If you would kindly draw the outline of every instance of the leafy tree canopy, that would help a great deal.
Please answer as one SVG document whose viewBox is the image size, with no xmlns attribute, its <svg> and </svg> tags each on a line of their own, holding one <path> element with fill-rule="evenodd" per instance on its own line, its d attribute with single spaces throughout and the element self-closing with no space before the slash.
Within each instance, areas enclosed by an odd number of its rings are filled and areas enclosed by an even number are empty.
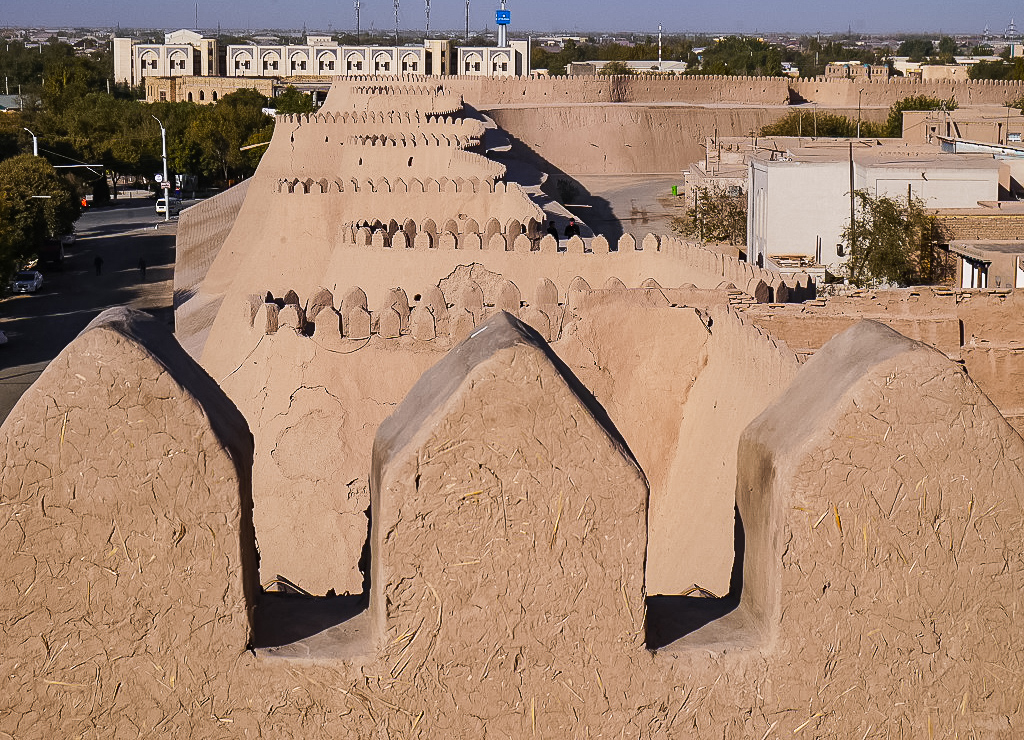
<svg viewBox="0 0 1024 740">
<path fill-rule="evenodd" d="M 956 100 L 952 97 L 945 100 L 925 95 L 909 96 L 898 101 L 892 105 L 885 126 L 885 132 L 889 137 L 898 138 L 902 136 L 903 126 L 902 112 L 908 111 L 955 110 L 958 106 Z"/>
<path fill-rule="evenodd" d="M 289 85 L 286 89 L 279 94 L 273 101 L 274 106 L 278 114 L 292 114 L 311 113 L 314 109 L 314 104 L 312 96 L 301 92 L 293 86 Z"/>
<path fill-rule="evenodd" d="M 15 270 L 32 255 L 47 237 L 60 235 L 69 232 L 80 214 L 80 204 L 76 191 L 44 158 L 23 154 L 0 161 L 0 279 L 5 286 Z"/>
<path fill-rule="evenodd" d="M 695 189 L 694 205 L 687 210 L 684 216 L 671 219 L 670 226 L 673 231 L 689 238 L 696 238 L 702 241 L 735 244 L 744 244 L 746 239 L 747 225 L 747 197 L 744 190 L 738 186 L 726 188 L 716 186 L 700 186 Z"/>
<path fill-rule="evenodd" d="M 909 197 L 906 201 L 886 196 L 873 196 L 863 189 L 854 192 L 857 207 L 853 223 L 843 231 L 843 240 L 848 246 L 848 258 L 844 266 L 845 275 L 851 284 L 860 287 L 869 287 L 887 284 L 903 286 L 933 282 L 942 276 L 940 262 L 937 258 L 936 218 L 927 211 L 920 198 Z"/>
</svg>

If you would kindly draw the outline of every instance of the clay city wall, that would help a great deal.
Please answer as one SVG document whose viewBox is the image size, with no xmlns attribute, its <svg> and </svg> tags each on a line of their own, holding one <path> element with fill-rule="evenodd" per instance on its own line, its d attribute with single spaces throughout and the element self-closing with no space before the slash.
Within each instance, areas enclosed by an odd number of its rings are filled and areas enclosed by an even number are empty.
<svg viewBox="0 0 1024 740">
<path fill-rule="evenodd" d="M 714 593 L 726 593 L 733 564 L 735 446 L 742 428 L 779 393 L 797 369 L 796 355 L 717 299 L 714 291 L 611 287 L 594 290 L 578 277 L 563 289 L 544 279 L 527 294 L 506 278 L 476 266 L 460 268 L 450 277 L 415 293 L 394 287 L 383 304 L 370 309 L 365 292 L 356 287 L 336 297 L 323 288 L 310 295 L 252 295 L 239 309 L 234 334 L 253 348 L 250 361 L 225 378 L 224 385 L 248 418 L 256 436 L 255 517 L 261 544 L 263 581 L 279 574 L 313 593 L 359 591 L 363 576 L 357 565 L 365 537 L 365 484 L 359 467 L 366 464 L 367 435 L 427 363 L 468 337 L 491 316 L 502 311 L 522 319 L 546 339 L 607 410 L 650 482 L 652 510 L 647 588 L 649 593 L 681 593 L 697 582 Z M 311 481 L 309 452 L 298 465 L 287 462 L 294 451 L 317 448 L 316 437 L 324 433 L 344 440 L 344 454 L 315 455 L 316 467 L 325 481 L 354 481 L 340 504 L 336 485 Z M 294 491 L 285 507 L 274 507 L 282 491 Z M 313 555 L 326 549 L 334 555 L 326 561 Z M 701 511 L 699 525 L 684 512 Z M 714 420 L 714 434 L 698 431 Z M 293 358 L 284 367 L 272 357 Z M 722 465 L 706 464 L 713 453 Z M 758 357 L 752 365 L 740 359 Z M 645 373 L 631 371 L 640 363 Z"/>
<path fill-rule="evenodd" d="M 1024 232 L 1024 214 L 1006 214 L 993 209 L 992 213 L 946 213 L 939 211 L 935 213 L 941 239 L 946 243 L 957 240 L 1017 240 Z"/>
<path fill-rule="evenodd" d="M 865 317 L 886 324 L 904 335 L 934 347 L 953 359 L 962 363 L 973 380 L 1018 431 L 1024 430 L 1024 342 L 1019 329 L 1020 318 L 1024 313 L 1024 291 L 1007 289 L 954 290 L 942 288 L 922 287 L 902 290 L 859 291 L 852 295 L 811 300 L 799 305 L 746 305 L 741 308 L 750 320 L 786 342 L 803 357 L 809 357 L 833 337 Z"/>
<path fill-rule="evenodd" d="M 576 237 L 565 242 L 565 249 L 549 234 L 537 240 L 521 233 L 522 224 L 514 217 L 503 222 L 496 217 L 479 224 L 472 218 L 461 224 L 465 232 L 451 233 L 452 222 L 441 225 L 436 237 L 429 229 L 438 227 L 432 220 L 400 222 L 378 205 L 376 210 L 363 210 L 364 217 L 377 217 L 389 226 L 372 231 L 368 227 L 331 229 L 332 255 L 317 285 L 309 272 L 291 283 L 253 284 L 249 292 L 269 290 L 279 296 L 292 289 L 308 294 L 323 284 L 338 290 L 354 284 L 365 290 L 372 303 L 378 303 L 393 285 L 426 285 L 437 282 L 461 265 L 478 263 L 521 285 L 532 285 L 546 278 L 563 287 L 579 277 L 592 286 L 602 286 L 614 278 L 628 287 L 637 287 L 658 275 L 657 284 L 665 287 L 734 288 L 760 302 L 802 300 L 814 294 L 814 283 L 804 274 L 788 277 L 682 240 L 649 234 L 640 242 L 627 234 L 619 238 L 614 251 L 604 236 L 586 240 Z"/>
<path fill-rule="evenodd" d="M 488 77 L 403 78 L 409 83 L 426 80 L 460 95 L 475 107 L 499 105 L 528 105 L 542 103 L 732 103 L 756 105 L 784 105 L 802 100 L 828 106 L 857 107 L 859 96 L 862 106 L 889 106 L 900 99 L 914 95 L 925 95 L 942 98 L 954 97 L 960 105 L 1002 105 L 1024 95 L 1024 84 L 1020 81 L 986 80 L 914 80 L 903 78 L 860 80 L 843 79 L 697 75 L 670 77 L 662 75 L 632 75 L 628 76 L 523 77 L 492 78 Z M 366 82 L 386 79 L 367 77 Z"/>
<path fill-rule="evenodd" d="M 1024 726 L 1020 696 L 1021 632 L 1013 617 L 1022 598 L 1014 579 L 1024 561 L 1018 530 L 1024 523 L 1024 445 L 967 377 L 944 356 L 868 321 L 838 337 L 802 368 L 741 436 L 736 497 L 745 545 L 737 608 L 656 651 L 647 642 L 652 629 L 674 630 L 672 618 L 659 625 L 642 588 L 646 481 L 601 409 L 531 331 L 498 315 L 411 385 L 374 435 L 373 500 L 380 527 L 371 541 L 371 607 L 286 651 L 251 645 L 245 617 L 253 615 L 258 633 L 273 596 L 249 591 L 246 558 L 256 547 L 245 498 L 245 432 L 224 436 L 230 405 L 195 367 L 169 382 L 150 353 L 165 340 L 130 331 L 112 338 L 83 335 L 48 369 L 39 388 L 53 403 L 20 405 L 0 430 L 15 477 L 4 478 L 5 502 L 16 491 L 18 512 L 4 506 L 5 578 L 10 593 L 1 603 L 4 682 L 0 730 L 14 736 L 80 736 L 101 727 L 112 735 L 364 737 L 563 737 L 609 734 L 641 738 L 766 737 L 810 732 L 820 737 L 909 736 L 1013 738 Z M 296 468 L 337 454 L 312 406 L 304 428 L 312 445 L 290 448 Z M 95 492 L 77 483 L 77 471 L 116 467 Z M 289 623 L 313 622 L 314 601 L 292 599 Z M 82 434 L 91 425 L 125 431 L 115 459 L 109 455 L 110 434 Z M 191 497 L 191 481 L 208 482 L 215 473 L 214 496 Z M 188 396 L 203 399 L 185 414 L 165 412 Z M 699 332 L 706 317 L 678 311 Z M 32 438 L 17 433 L 27 423 L 42 433 Z M 118 345 L 136 360 L 117 362 Z M 717 608 L 720 599 L 692 599 Z"/>
</svg>

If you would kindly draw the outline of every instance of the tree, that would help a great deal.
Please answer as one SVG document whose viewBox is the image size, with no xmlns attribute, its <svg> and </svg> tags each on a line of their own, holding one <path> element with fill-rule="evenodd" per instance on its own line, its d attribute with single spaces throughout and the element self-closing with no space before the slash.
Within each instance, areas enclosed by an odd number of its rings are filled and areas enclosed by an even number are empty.
<svg viewBox="0 0 1024 740">
<path fill-rule="evenodd" d="M 672 230 L 686 237 L 694 237 L 706 242 L 727 242 L 731 244 L 745 244 L 747 228 L 747 196 L 740 186 L 723 187 L 716 185 L 711 186 L 698 186 L 695 190 L 695 205 L 688 209 L 683 217 L 675 217 L 669 222 Z"/>
<path fill-rule="evenodd" d="M 934 47 L 933 43 L 930 39 L 923 37 L 912 37 L 903 41 L 899 46 L 897 50 L 897 56 L 905 56 L 909 58 L 909 61 L 917 62 L 923 61 L 934 54 Z"/>
<path fill-rule="evenodd" d="M 70 231 L 80 214 L 80 204 L 77 194 L 66 180 L 43 158 L 24 154 L 0 162 L 0 279 L 5 286 L 10 277 L 37 249 L 47 237 L 61 235 Z"/>
<path fill-rule="evenodd" d="M 253 164 L 254 155 L 258 159 L 259 153 L 249 154 L 254 150 L 241 151 L 241 147 L 246 145 L 255 134 L 273 123 L 273 119 L 262 111 L 267 104 L 266 98 L 255 90 L 244 89 L 224 96 L 214 106 L 199 106 L 196 116 L 189 122 L 180 145 L 176 161 L 181 171 L 198 173 L 228 181 L 236 177 L 245 177 L 251 175 L 255 168 Z"/>
<path fill-rule="evenodd" d="M 938 243 L 936 218 L 927 211 L 921 199 L 910 196 L 905 200 L 883 196 L 873 196 L 863 189 L 853 192 L 857 207 L 853 221 L 843 232 L 843 240 L 848 246 L 848 258 L 843 269 L 849 282 L 858 287 L 870 287 L 886 284 L 903 286 L 932 282 L 943 277 L 941 264 L 937 256 Z"/>
<path fill-rule="evenodd" d="M 293 86 L 289 85 L 273 101 L 277 113 L 282 114 L 295 114 L 312 113 L 314 109 L 314 103 L 311 95 L 302 93 Z"/>
<path fill-rule="evenodd" d="M 890 137 L 897 138 L 902 137 L 903 125 L 902 112 L 907 111 L 954 110 L 958 107 L 956 100 L 952 97 L 945 100 L 924 95 L 904 97 L 891 106 L 885 126 L 885 134 Z"/>
<path fill-rule="evenodd" d="M 777 121 L 761 128 L 759 132 L 760 136 L 799 136 L 808 137 L 812 136 L 825 137 L 855 137 L 857 133 L 857 121 L 842 115 L 819 111 L 805 110 L 792 110 Z M 865 137 L 885 136 L 884 126 L 868 121 L 861 121 L 861 135 Z"/>
<path fill-rule="evenodd" d="M 617 75 L 628 75 L 632 74 L 631 69 L 622 61 L 613 60 L 608 62 L 600 69 L 599 74 L 612 76 Z"/>
</svg>

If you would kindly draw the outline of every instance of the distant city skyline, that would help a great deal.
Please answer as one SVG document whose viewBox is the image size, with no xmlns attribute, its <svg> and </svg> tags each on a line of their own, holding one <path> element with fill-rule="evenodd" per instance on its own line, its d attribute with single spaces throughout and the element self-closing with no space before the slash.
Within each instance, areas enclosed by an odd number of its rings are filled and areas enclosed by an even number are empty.
<svg viewBox="0 0 1024 740">
<path fill-rule="evenodd" d="M 513 31 L 556 31 L 586 33 L 624 31 L 657 33 L 659 22 L 666 33 L 847 32 L 870 34 L 903 33 L 940 33 L 980 35 L 987 26 L 992 34 L 1000 35 L 1012 18 L 1024 27 L 1024 7 L 1004 0 L 968 9 L 962 2 L 913 0 L 864 0 L 858 3 L 827 5 L 811 0 L 783 0 L 771 3 L 760 0 L 739 0 L 734 3 L 705 3 L 691 7 L 667 0 L 635 0 L 629 3 L 585 3 L 581 0 L 553 3 L 542 0 L 507 0 Z M 5 11 L 4 27 L 68 27 L 79 26 L 169 29 L 181 28 L 253 30 L 266 29 L 301 29 L 340 32 L 355 29 L 353 0 L 296 0 L 287 4 L 255 0 L 245 3 L 211 0 L 196 2 L 139 3 L 122 0 L 98 0 L 88 3 L 65 0 L 37 0 L 31 3 L 21 2 Z M 361 0 L 360 30 L 393 31 L 395 25 L 393 0 Z M 431 0 L 431 31 L 456 30 L 465 27 L 465 0 Z M 425 0 L 400 0 L 399 27 L 407 31 L 423 30 Z M 493 29 L 498 0 L 471 0 L 470 30 Z"/>
</svg>

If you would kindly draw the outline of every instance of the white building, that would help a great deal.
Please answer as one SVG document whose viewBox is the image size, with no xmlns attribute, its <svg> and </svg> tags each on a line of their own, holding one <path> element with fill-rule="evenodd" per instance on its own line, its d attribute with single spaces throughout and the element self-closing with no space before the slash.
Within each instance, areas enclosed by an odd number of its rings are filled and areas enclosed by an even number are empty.
<svg viewBox="0 0 1024 740">
<path fill-rule="evenodd" d="M 422 46 L 385 47 L 381 46 L 341 46 L 326 36 L 319 37 L 309 36 L 305 45 L 231 45 L 227 47 L 225 74 L 230 77 L 281 77 L 311 75 L 319 76 L 400 75 L 406 74 L 445 75 L 450 73 L 451 45 L 448 40 L 426 40 Z"/>
<path fill-rule="evenodd" d="M 844 259 L 842 233 L 849 223 L 851 197 L 849 140 L 818 140 L 813 142 L 803 139 L 804 145 L 771 152 L 761 151 L 748 162 L 748 258 L 751 262 L 793 259 L 812 261 L 836 273 Z M 925 148 L 861 140 L 853 143 L 853 188 L 877 196 L 905 199 L 909 192 L 930 208 L 972 208 L 982 201 L 998 201 L 1001 168 L 1006 166 L 987 154 L 946 154 L 933 147 Z"/>
<path fill-rule="evenodd" d="M 455 74 L 462 76 L 478 76 L 501 77 L 525 76 L 530 74 L 530 42 L 526 40 L 513 40 L 505 47 L 459 47 L 458 52 Z"/>
<path fill-rule="evenodd" d="M 147 77 L 198 76 L 216 76 L 223 73 L 217 41 L 190 30 L 179 30 L 165 34 L 164 44 L 142 44 L 130 38 L 115 38 L 113 42 L 115 82 L 136 85 L 142 84 Z"/>
</svg>

